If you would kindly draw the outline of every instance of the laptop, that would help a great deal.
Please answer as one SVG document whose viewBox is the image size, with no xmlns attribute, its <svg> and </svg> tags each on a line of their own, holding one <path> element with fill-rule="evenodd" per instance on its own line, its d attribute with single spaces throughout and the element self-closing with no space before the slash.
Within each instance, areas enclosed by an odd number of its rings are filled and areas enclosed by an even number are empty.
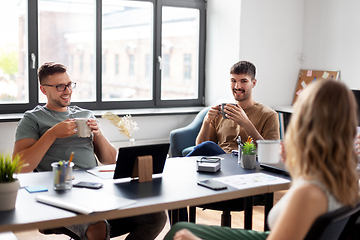
<svg viewBox="0 0 360 240">
<path fill-rule="evenodd" d="M 163 172 L 164 167 L 167 156 L 169 149 L 170 143 L 164 143 L 160 144 L 145 145 L 124 147 L 119 148 L 118 156 L 117 160 L 114 174 L 113 178 L 116 179 L 123 178 L 132 177 L 133 169 L 134 169 L 135 161 L 138 156 L 142 156 L 151 155 L 153 160 L 153 174 L 158 174 Z"/>
<path fill-rule="evenodd" d="M 285 163 L 281 161 L 278 161 L 280 162 L 274 164 L 270 164 L 260 163 L 260 167 L 261 167 L 265 170 L 266 170 L 278 173 L 283 174 L 290 176 L 287 168 Z"/>
</svg>

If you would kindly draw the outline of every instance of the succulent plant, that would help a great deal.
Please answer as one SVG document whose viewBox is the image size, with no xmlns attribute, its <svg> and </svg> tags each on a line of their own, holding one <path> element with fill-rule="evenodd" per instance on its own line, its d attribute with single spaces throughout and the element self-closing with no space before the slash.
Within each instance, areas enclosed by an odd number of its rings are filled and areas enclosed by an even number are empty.
<svg viewBox="0 0 360 240">
<path fill-rule="evenodd" d="M 246 141 L 242 147 L 243 152 L 241 153 L 244 155 L 256 155 L 256 146 L 252 141 L 250 142 L 248 141 L 247 143 Z"/>
</svg>

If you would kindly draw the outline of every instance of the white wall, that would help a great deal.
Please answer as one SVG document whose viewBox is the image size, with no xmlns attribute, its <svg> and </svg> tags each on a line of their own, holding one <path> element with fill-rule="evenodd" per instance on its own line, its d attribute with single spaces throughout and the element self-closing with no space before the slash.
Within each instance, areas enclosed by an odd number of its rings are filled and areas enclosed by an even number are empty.
<svg viewBox="0 0 360 240">
<path fill-rule="evenodd" d="M 242 13 L 241 8 L 241 0 L 207 0 L 207 32 L 206 55 L 206 63 L 205 104 L 208 105 L 213 105 L 218 104 L 224 101 L 233 101 L 229 85 L 229 69 L 235 62 L 239 61 L 240 43 L 240 18 Z"/>
<path fill-rule="evenodd" d="M 305 0 L 305 10 L 306 16 L 304 20 L 303 54 L 305 58 L 302 64 L 303 69 L 326 70 L 340 70 L 340 79 L 344 82 L 351 88 L 356 89 L 360 89 L 360 77 L 359 73 L 360 59 L 360 16 L 359 12 L 360 8 L 360 1 L 348 0 Z"/>
<path fill-rule="evenodd" d="M 301 56 L 302 48 L 303 23 L 304 15 L 304 0 L 242 0 L 241 30 L 240 47 L 240 59 L 246 59 L 251 61 L 257 66 L 257 85 L 253 91 L 255 100 L 269 106 L 286 105 L 291 105 L 294 94 L 301 63 L 298 58 Z"/>
<path fill-rule="evenodd" d="M 208 0 L 207 48 L 206 57 L 206 104 L 211 105 L 217 104 L 224 99 L 232 99 L 229 83 L 229 70 L 234 63 L 240 60 L 249 60 L 257 66 L 257 76 L 258 84 L 253 91 L 255 100 L 269 106 L 282 105 L 287 105 L 292 102 L 295 86 L 301 63 L 298 59 L 302 50 L 302 35 L 304 12 L 304 0 L 226 0 Z"/>
<path fill-rule="evenodd" d="M 139 143 L 144 142 L 148 142 L 149 140 L 153 140 L 163 142 L 168 142 L 169 138 L 169 134 L 171 130 L 182 127 L 190 123 L 194 118 L 196 114 L 182 114 L 180 115 L 166 115 L 143 117 L 133 117 L 133 120 L 138 124 L 139 130 L 134 132 L 135 141 Z M 18 122 L 4 122 L 0 124 L 0 131 L 1 135 L 0 142 L 0 151 L 8 152 L 12 152 L 15 139 L 15 132 Z M 113 142 L 116 147 L 128 145 L 128 138 L 121 134 L 114 125 L 112 125 L 107 119 L 98 118 L 102 131 L 109 141 Z"/>
</svg>

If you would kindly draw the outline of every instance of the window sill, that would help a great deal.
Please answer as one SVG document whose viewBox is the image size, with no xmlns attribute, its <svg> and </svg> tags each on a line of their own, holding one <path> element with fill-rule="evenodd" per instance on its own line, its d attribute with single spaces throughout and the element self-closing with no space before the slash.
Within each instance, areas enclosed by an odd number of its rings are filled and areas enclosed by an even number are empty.
<svg viewBox="0 0 360 240">
<path fill-rule="evenodd" d="M 148 116 L 165 115 L 188 114 L 196 114 L 205 107 L 203 106 L 199 106 L 201 107 L 195 107 L 161 108 L 153 108 L 135 109 L 101 110 L 94 110 L 93 112 L 96 117 L 100 117 L 104 114 L 109 111 L 119 116 L 131 115 L 132 116 Z M 12 114 L 0 114 L 0 122 L 13 122 L 18 121 L 22 118 L 23 114 L 21 113 L 16 113 Z"/>
</svg>

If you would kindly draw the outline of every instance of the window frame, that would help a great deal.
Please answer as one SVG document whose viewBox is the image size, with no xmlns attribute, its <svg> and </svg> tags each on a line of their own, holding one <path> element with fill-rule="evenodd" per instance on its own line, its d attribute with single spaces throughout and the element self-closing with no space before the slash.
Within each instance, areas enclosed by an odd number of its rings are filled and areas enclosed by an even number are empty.
<svg viewBox="0 0 360 240">
<path fill-rule="evenodd" d="M 94 110 L 129 109 L 144 108 L 159 108 L 204 106 L 205 90 L 205 74 L 206 12 L 206 0 L 128 0 L 129 1 L 153 2 L 153 54 L 149 59 L 153 61 L 152 72 L 152 100 L 118 101 L 102 101 L 102 63 L 103 59 L 102 48 L 102 0 L 95 0 L 96 8 L 96 17 L 95 21 L 96 27 L 96 32 L 95 47 L 96 57 L 95 62 L 96 100 L 92 102 L 77 102 L 73 101 L 70 105 L 76 105 L 83 108 Z M 198 50 L 199 61 L 198 68 L 198 99 L 169 100 L 161 100 L 161 75 L 160 64 L 158 60 L 158 56 L 162 56 L 161 50 L 162 10 L 163 6 L 190 8 L 194 8 L 199 10 L 199 20 L 200 22 Z M 29 96 L 29 102 L 24 104 L 1 104 L 0 114 L 17 113 L 22 113 L 33 108 L 40 103 L 38 99 L 39 89 L 39 85 L 37 75 L 37 70 L 39 66 L 38 59 L 39 52 L 38 43 L 38 0 L 27 0 L 28 9 L 27 11 L 28 47 L 27 56 Z M 31 54 L 36 56 L 35 68 L 32 68 Z M 119 69 L 119 71 L 129 71 L 126 69 Z"/>
</svg>

